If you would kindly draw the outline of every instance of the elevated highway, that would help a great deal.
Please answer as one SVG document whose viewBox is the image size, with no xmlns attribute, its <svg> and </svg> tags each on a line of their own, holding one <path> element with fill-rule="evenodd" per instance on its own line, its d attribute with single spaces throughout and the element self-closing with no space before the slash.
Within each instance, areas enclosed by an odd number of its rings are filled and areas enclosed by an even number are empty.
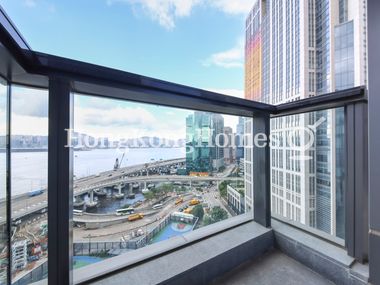
<svg viewBox="0 0 380 285">
<path fill-rule="evenodd" d="M 178 159 L 174 159 L 143 164 L 125 167 L 116 170 L 112 170 L 74 180 L 74 196 L 78 196 L 83 195 L 97 189 L 110 188 L 121 184 L 130 185 L 137 183 L 149 183 L 172 182 L 186 182 L 190 184 L 197 182 L 204 182 L 230 180 L 244 180 L 241 178 L 226 177 L 229 173 L 228 171 L 223 175 L 211 177 L 186 176 L 182 175 L 141 175 L 144 171 L 151 172 L 156 172 L 160 168 L 165 168 L 177 167 L 186 163 L 183 157 Z M 12 198 L 12 220 L 16 221 L 33 214 L 46 212 L 47 206 L 47 190 L 43 193 L 37 196 L 31 197 L 26 193 Z M 4 225 L 6 220 L 5 215 L 6 202 L 4 198 L 0 202 L 0 225 Z"/>
<path fill-rule="evenodd" d="M 174 159 L 143 164 L 125 167 L 115 170 L 106 171 L 98 174 L 74 180 L 74 197 L 86 193 L 87 191 L 83 190 L 86 185 L 89 186 L 89 190 L 97 189 L 100 187 L 90 187 L 93 185 L 108 183 L 108 185 L 112 185 L 111 181 L 116 180 L 120 180 L 122 177 L 130 175 L 139 175 L 144 169 L 150 171 L 153 169 L 177 166 L 185 163 L 185 158 L 177 158 L 179 159 Z M 12 220 L 16 221 L 33 214 L 46 211 L 47 207 L 47 192 L 45 188 L 44 193 L 36 196 L 30 197 L 28 193 L 12 197 L 11 209 L 12 211 Z M 6 221 L 5 212 L 6 214 L 6 201 L 4 198 L 0 200 L 0 225 L 4 225 Z"/>
</svg>

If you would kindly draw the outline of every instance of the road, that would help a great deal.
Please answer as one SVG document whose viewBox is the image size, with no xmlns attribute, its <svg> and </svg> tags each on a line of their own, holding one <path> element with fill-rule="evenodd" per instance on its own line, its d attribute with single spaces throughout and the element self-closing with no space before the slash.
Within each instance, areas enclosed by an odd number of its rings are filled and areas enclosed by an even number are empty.
<svg viewBox="0 0 380 285">
<path fill-rule="evenodd" d="M 99 177 L 91 176 L 93 178 L 82 179 L 79 182 L 75 181 L 74 192 L 74 196 L 82 195 L 92 190 L 107 187 L 111 187 L 123 183 L 128 183 L 130 184 L 137 183 L 180 182 L 199 182 L 224 181 L 233 168 L 228 168 L 225 173 L 221 173 L 217 176 L 199 177 L 195 176 L 173 175 L 156 175 L 146 176 L 126 177 L 126 175 L 136 172 L 137 167 L 128 167 L 123 170 L 115 172 L 113 171 L 102 173 Z M 12 219 L 17 220 L 27 215 L 40 211 L 47 207 L 47 194 L 45 190 L 43 194 L 33 197 L 26 195 L 19 196 L 12 199 Z M 0 201 L 0 213 L 5 213 L 5 201 Z M 5 217 L 0 216 L 0 224 L 5 223 Z M 242 180 L 242 178 L 228 178 L 228 180 Z M 168 161 L 158 165 L 171 165 Z M 176 164 L 181 160 L 175 160 L 170 162 Z M 121 171 L 124 171 L 122 177 L 121 175 Z M 113 176 L 109 176 L 112 172 Z"/>
<path fill-rule="evenodd" d="M 203 203 L 207 203 L 210 209 L 211 209 L 214 207 L 218 206 L 227 211 L 228 215 L 228 217 L 231 217 L 231 215 L 228 210 L 229 209 L 226 209 L 224 204 L 222 203 L 219 192 L 216 186 L 211 186 L 211 187 L 204 190 L 202 195 Z"/>
<path fill-rule="evenodd" d="M 36 212 L 41 211 L 46 208 L 48 203 L 47 200 L 47 196 L 46 192 L 38 196 L 30 197 L 26 195 L 16 197 L 12 199 L 12 219 L 17 220 L 21 218 L 26 215 Z M 5 202 L 0 202 L 0 224 L 5 223 L 6 218 L 5 215 L 6 211 L 5 210 Z"/>
<path fill-rule="evenodd" d="M 118 181 L 116 184 L 120 182 L 124 176 L 132 175 L 146 168 L 146 164 L 141 164 L 139 165 L 131 166 L 122 168 L 115 171 L 114 170 L 103 172 L 96 176 L 94 175 L 84 178 L 79 179 L 74 181 L 74 195 L 80 195 L 97 188 L 102 187 L 101 185 L 113 185 L 112 181 Z M 39 196 L 29 197 L 28 193 L 12 197 L 12 220 L 16 221 L 23 217 L 39 211 L 43 211 L 47 206 L 47 191 L 43 191 L 45 192 Z M 182 163 L 184 163 L 184 159 L 183 158 L 177 159 L 155 162 L 147 164 L 148 169 L 163 167 L 168 167 Z M 0 225 L 5 223 L 6 219 L 5 215 L 6 211 L 6 203 L 5 199 L 0 199 Z M 147 179 L 140 178 L 140 181 Z"/>
<path fill-rule="evenodd" d="M 74 233 L 74 242 L 88 242 L 88 236 L 91 235 L 91 241 L 97 242 L 102 241 L 120 241 L 120 237 L 124 237 L 128 240 L 132 230 L 142 229 L 146 232 L 152 229 L 164 218 L 169 214 L 173 212 L 177 211 L 186 204 L 190 200 L 195 196 L 189 195 L 184 198 L 184 202 L 178 205 L 175 205 L 175 198 L 167 202 L 161 210 L 155 211 L 154 210 L 155 214 L 143 218 L 143 219 L 132 222 L 128 222 L 126 221 L 122 223 L 104 228 L 93 229 L 89 230 L 84 228 L 75 228 Z M 127 216 L 122 217 L 127 219 Z"/>
</svg>

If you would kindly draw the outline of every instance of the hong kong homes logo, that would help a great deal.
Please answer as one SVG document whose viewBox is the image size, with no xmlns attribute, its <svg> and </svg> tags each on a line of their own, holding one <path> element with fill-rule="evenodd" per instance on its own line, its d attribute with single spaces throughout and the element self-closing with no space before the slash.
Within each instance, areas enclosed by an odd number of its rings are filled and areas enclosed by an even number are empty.
<svg viewBox="0 0 380 285">
<path fill-rule="evenodd" d="M 288 132 L 287 138 L 288 144 L 291 149 L 295 149 L 299 150 L 300 155 L 294 155 L 289 158 L 295 160 L 304 161 L 313 159 L 313 157 L 307 154 L 310 149 L 315 145 L 316 140 L 317 128 L 327 121 L 325 117 L 320 117 L 314 124 L 305 126 L 301 126 L 292 128 L 292 130 Z M 298 136 L 299 138 L 300 144 L 296 143 L 294 138 Z"/>
<path fill-rule="evenodd" d="M 284 148 L 283 143 L 275 132 L 271 133 L 268 138 L 267 133 L 251 133 L 235 134 L 215 133 L 211 128 L 202 128 L 202 130 L 193 136 L 180 140 L 171 140 L 154 137 L 146 137 L 140 136 L 134 139 L 128 139 L 121 137 L 113 140 L 105 139 L 107 135 L 102 136 L 102 138 L 90 137 L 72 129 L 67 129 L 67 146 L 76 149 L 108 148 L 110 147 L 122 153 L 128 152 L 130 148 L 181 148 L 186 155 L 204 148 L 217 148 L 221 149 L 230 148 L 234 149 L 241 148 L 247 149 L 254 148 L 264 148 L 269 146 L 280 149 Z M 321 117 L 312 125 L 292 127 L 286 131 L 286 149 L 295 150 L 296 155 L 292 155 L 289 159 L 296 160 L 310 160 L 314 158 L 309 155 L 309 150 L 315 146 L 317 128 L 326 122 L 326 117 Z"/>
</svg>

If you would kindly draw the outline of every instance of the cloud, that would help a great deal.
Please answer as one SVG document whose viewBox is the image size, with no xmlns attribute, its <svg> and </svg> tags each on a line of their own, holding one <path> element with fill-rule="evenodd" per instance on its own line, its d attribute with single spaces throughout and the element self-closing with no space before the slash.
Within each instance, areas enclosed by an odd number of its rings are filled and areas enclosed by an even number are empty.
<svg viewBox="0 0 380 285">
<path fill-rule="evenodd" d="M 157 21 L 160 25 L 169 30 L 175 28 L 175 23 L 177 19 L 189 16 L 194 8 L 198 6 L 203 6 L 215 8 L 227 14 L 234 15 L 247 15 L 253 5 L 252 0 L 106 0 L 107 5 L 112 5 L 116 3 L 124 3 L 132 6 L 133 7 L 141 7 L 144 12 L 151 17 L 152 20 Z"/>
<path fill-rule="evenodd" d="M 12 116 L 12 135 L 48 135 L 48 118 L 46 117 L 39 117 L 19 115 L 16 114 Z"/>
<path fill-rule="evenodd" d="M 45 14 L 49 16 L 57 11 L 56 10 L 56 6 L 48 0 L 23 0 L 22 4 L 27 8 L 33 9 L 31 8 L 37 8 L 38 6 L 39 10 L 41 10 L 48 13 Z"/>
<path fill-rule="evenodd" d="M 202 0 L 107 0 L 107 4 L 111 5 L 115 3 L 126 3 L 133 6 L 133 7 L 140 6 L 144 12 L 150 16 L 153 20 L 158 22 L 160 25 L 169 30 L 173 29 L 175 26 L 175 19 L 186 17 L 190 15 L 193 8 L 198 5 L 202 3 Z"/>
<path fill-rule="evenodd" d="M 153 115 L 146 110 L 140 107 L 136 108 L 123 108 L 118 106 L 118 107 L 110 109 L 106 109 L 102 110 L 93 108 L 75 108 L 75 118 L 79 120 L 82 124 L 87 125 L 94 125 L 103 127 L 107 127 L 128 125 L 132 125 L 138 128 L 152 129 L 155 125 L 156 119 Z"/>
<path fill-rule="evenodd" d="M 234 96 L 232 97 L 244 98 L 244 90 L 236 89 L 223 89 L 213 88 L 209 88 L 205 90 L 218 93 L 225 95 Z M 238 123 L 239 117 L 237 116 L 227 115 L 223 115 L 224 121 L 224 125 L 232 128 L 233 132 L 236 132 L 236 126 Z"/>
<path fill-rule="evenodd" d="M 207 67 L 214 66 L 216 66 L 226 68 L 243 68 L 244 64 L 243 65 L 244 57 L 244 42 L 241 38 L 236 44 L 235 46 L 227 50 L 215 53 L 211 55 L 205 60 L 203 61 L 203 65 Z"/>
<path fill-rule="evenodd" d="M 45 90 L 33 89 L 29 88 L 17 87 L 12 87 L 12 112 L 17 115 L 41 118 L 47 118 L 48 114 L 48 92 Z"/>
<path fill-rule="evenodd" d="M 244 98 L 244 91 L 239 89 L 225 89 L 209 88 L 208 91 L 219 93 L 225 95 L 227 95 L 240 98 Z"/>
<path fill-rule="evenodd" d="M 243 15 L 248 15 L 249 12 L 251 8 L 252 8 L 255 1 L 249 0 L 210 0 L 209 3 L 213 6 L 219 9 L 228 14 Z"/>
<path fill-rule="evenodd" d="M 101 98 L 79 96 L 74 105 L 74 127 L 75 131 L 98 137 L 108 137 L 114 139 L 129 138 L 133 138 L 145 136 L 154 136 L 173 139 L 177 139 L 185 137 L 185 119 L 187 112 L 173 108 L 162 107 L 128 102 L 128 103 L 117 100 L 112 100 Z M 103 102 L 103 108 L 99 107 Z"/>
<path fill-rule="evenodd" d="M 30 8 L 33 8 L 37 6 L 37 2 L 34 0 L 24 0 L 24 5 Z"/>
</svg>

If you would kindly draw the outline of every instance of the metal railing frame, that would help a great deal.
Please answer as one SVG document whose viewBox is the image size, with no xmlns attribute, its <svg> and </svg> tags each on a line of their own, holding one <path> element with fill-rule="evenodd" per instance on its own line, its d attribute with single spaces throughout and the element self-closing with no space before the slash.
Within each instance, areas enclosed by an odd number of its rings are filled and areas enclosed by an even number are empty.
<svg viewBox="0 0 380 285">
<path fill-rule="evenodd" d="M 222 113 L 254 118 L 253 133 L 261 132 L 270 135 L 270 119 L 278 117 L 335 108 L 344 107 L 346 120 L 345 128 L 346 144 L 347 177 L 351 180 L 347 183 L 346 214 L 346 246 L 349 254 L 362 262 L 366 260 L 368 252 L 368 218 L 365 214 L 368 210 L 368 180 L 366 175 L 367 155 L 367 103 L 366 88 L 358 87 L 275 106 L 228 96 L 104 67 L 32 51 L 2 9 L 0 9 L 0 59 L 4 63 L 0 67 L 0 74 L 7 80 L 8 86 L 15 83 L 30 86 L 47 88 L 49 92 L 49 117 L 48 182 L 49 191 L 48 200 L 48 222 L 49 226 L 48 237 L 49 241 L 48 276 L 49 284 L 72 284 L 72 203 L 73 199 L 72 178 L 72 150 L 66 147 L 66 129 L 71 128 L 72 118 L 73 93 L 80 93 L 97 96 L 188 109 Z M 254 183 L 254 220 L 266 227 L 270 227 L 271 214 L 270 207 L 270 149 L 269 144 L 265 147 L 252 149 L 255 160 L 252 171 Z M 7 209 L 8 235 L 11 229 L 10 140 L 10 93 L 8 90 L 7 171 Z M 9 269 L 7 282 L 11 281 L 11 269 Z M 10 238 L 7 244 L 10 252 Z"/>
</svg>

